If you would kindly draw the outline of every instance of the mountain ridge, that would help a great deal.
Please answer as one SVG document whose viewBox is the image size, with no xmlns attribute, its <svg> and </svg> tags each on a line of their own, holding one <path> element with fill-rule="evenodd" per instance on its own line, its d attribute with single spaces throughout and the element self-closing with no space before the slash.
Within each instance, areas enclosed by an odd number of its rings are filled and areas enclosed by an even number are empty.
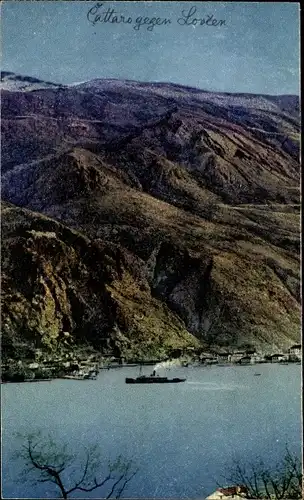
<svg viewBox="0 0 304 500">
<path fill-rule="evenodd" d="M 71 86 L 80 86 L 96 82 L 102 82 L 133 83 L 137 85 L 147 86 L 163 86 L 188 90 L 196 92 L 203 92 L 207 94 L 217 94 L 231 96 L 244 96 L 248 97 L 255 96 L 259 96 L 272 99 L 285 98 L 299 99 L 299 94 L 267 94 L 261 93 L 239 92 L 209 90 L 199 87 L 195 87 L 175 82 L 157 81 L 142 81 L 130 79 L 126 79 L 105 77 L 98 77 L 88 80 L 63 84 L 64 83 L 57 83 L 42 79 L 32 76 L 19 74 L 11 71 L 3 70 L 1 72 L 1 88 L 6 79 L 16 80 L 47 84 L 67 88 Z"/>
<path fill-rule="evenodd" d="M 275 345 L 280 348 L 300 339 L 299 242 L 299 125 L 297 99 L 273 98 L 270 104 L 259 98 L 241 99 L 237 96 L 200 91 L 192 92 L 172 84 L 133 83 L 131 87 L 118 81 L 113 85 L 104 80 L 72 86 L 13 92 L 8 90 L 2 92 L 3 175 L 2 179 L 4 255 L 2 267 L 5 278 L 3 294 L 5 337 L 9 352 L 14 353 L 14 343 L 23 342 L 51 349 L 60 341 L 64 330 L 74 342 L 87 342 L 102 350 L 110 347 L 121 355 L 134 356 L 146 351 L 155 356 L 168 349 L 187 345 L 228 346 L 249 342 L 261 347 Z M 83 254 L 77 250 L 69 237 L 66 241 L 58 224 L 65 228 L 65 234 L 77 232 L 82 242 Z M 13 279 L 20 266 L 18 259 L 27 263 L 25 278 Z M 58 251 L 64 264 L 61 278 L 53 248 Z M 41 217 L 47 219 L 47 228 L 41 228 Z M 98 274 L 91 263 L 97 257 Z M 92 312 L 93 322 L 86 320 Z"/>
</svg>

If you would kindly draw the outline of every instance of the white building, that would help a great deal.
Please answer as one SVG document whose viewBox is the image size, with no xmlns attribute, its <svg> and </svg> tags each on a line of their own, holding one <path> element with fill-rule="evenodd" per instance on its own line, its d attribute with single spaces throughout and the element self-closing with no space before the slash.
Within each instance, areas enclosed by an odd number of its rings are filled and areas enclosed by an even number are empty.
<svg viewBox="0 0 304 500">
<path fill-rule="evenodd" d="M 37 369 L 39 368 L 39 364 L 37 363 L 30 363 L 29 365 L 29 369 Z"/>
<path fill-rule="evenodd" d="M 285 358 L 284 354 L 280 353 L 275 353 L 277 354 L 272 354 L 271 357 L 271 361 L 272 363 L 276 362 L 280 362 L 285 360 Z"/>
<path fill-rule="evenodd" d="M 244 500 L 244 498 L 248 498 L 248 492 L 249 494 L 247 487 L 242 485 L 238 485 L 236 486 L 232 486 L 223 488 L 219 488 L 213 493 L 206 498 L 206 500 L 226 500 L 230 499 L 239 500 Z"/>
<path fill-rule="evenodd" d="M 296 344 L 292 346 L 291 346 L 288 351 L 290 355 L 298 357 L 300 360 L 302 356 L 302 353 L 301 344 Z"/>
<path fill-rule="evenodd" d="M 232 353 L 229 357 L 229 361 L 233 363 L 235 363 L 239 362 L 242 358 L 246 356 L 246 351 L 244 350 L 239 350 L 241 351 L 236 351 Z"/>
</svg>

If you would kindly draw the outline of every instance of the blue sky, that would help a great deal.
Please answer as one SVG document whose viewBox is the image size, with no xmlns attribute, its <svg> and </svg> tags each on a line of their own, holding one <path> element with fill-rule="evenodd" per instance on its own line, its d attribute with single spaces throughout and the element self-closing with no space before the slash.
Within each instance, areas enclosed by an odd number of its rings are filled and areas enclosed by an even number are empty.
<svg viewBox="0 0 304 500">
<path fill-rule="evenodd" d="M 62 83 L 70 83 L 97 78 L 118 78 L 145 81 L 168 81 L 193 86 L 208 90 L 273 94 L 299 94 L 299 4 L 284 2 L 269 3 L 241 2 L 105 2 L 99 9 L 100 14 L 112 7 L 117 14 L 131 17 L 133 21 L 139 16 L 157 17 L 171 19 L 171 24 L 156 26 L 150 32 L 145 25 L 136 31 L 131 24 L 97 23 L 93 26 L 87 19 L 87 12 L 97 2 L 61 1 L 17 2 L 7 1 L 2 4 L 2 69 Z M 177 22 L 192 6 L 196 6 L 196 14 L 187 20 L 191 23 L 194 18 L 205 19 L 212 15 L 218 20 L 225 20 L 225 26 L 182 25 Z"/>
</svg>

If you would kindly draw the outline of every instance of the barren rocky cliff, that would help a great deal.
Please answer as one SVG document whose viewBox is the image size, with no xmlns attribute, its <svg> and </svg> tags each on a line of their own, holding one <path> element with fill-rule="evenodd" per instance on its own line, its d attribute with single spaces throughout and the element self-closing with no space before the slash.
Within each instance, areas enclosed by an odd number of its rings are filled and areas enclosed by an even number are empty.
<svg viewBox="0 0 304 500">
<path fill-rule="evenodd" d="M 53 350 L 61 346 L 90 345 L 96 349 L 130 357 L 162 357 L 173 348 L 189 346 L 236 346 L 245 342 L 260 346 L 285 347 L 300 339 L 299 226 L 299 99 L 295 96 L 271 96 L 215 93 L 169 84 L 108 80 L 97 80 L 73 86 L 62 86 L 4 72 L 2 80 L 2 347 L 4 355 L 15 357 L 32 354 L 37 348 Z"/>
</svg>

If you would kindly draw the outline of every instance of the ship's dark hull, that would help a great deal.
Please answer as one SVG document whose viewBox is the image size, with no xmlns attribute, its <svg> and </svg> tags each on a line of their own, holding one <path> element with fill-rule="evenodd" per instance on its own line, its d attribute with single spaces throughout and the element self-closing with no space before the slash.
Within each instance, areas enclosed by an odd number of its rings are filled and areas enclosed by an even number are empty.
<svg viewBox="0 0 304 500">
<path fill-rule="evenodd" d="M 150 384 L 159 383 L 157 384 L 164 383 L 177 383 L 184 382 L 187 380 L 178 378 L 169 379 L 165 377 L 139 377 L 137 378 L 126 378 L 125 381 L 128 384 Z"/>
</svg>

